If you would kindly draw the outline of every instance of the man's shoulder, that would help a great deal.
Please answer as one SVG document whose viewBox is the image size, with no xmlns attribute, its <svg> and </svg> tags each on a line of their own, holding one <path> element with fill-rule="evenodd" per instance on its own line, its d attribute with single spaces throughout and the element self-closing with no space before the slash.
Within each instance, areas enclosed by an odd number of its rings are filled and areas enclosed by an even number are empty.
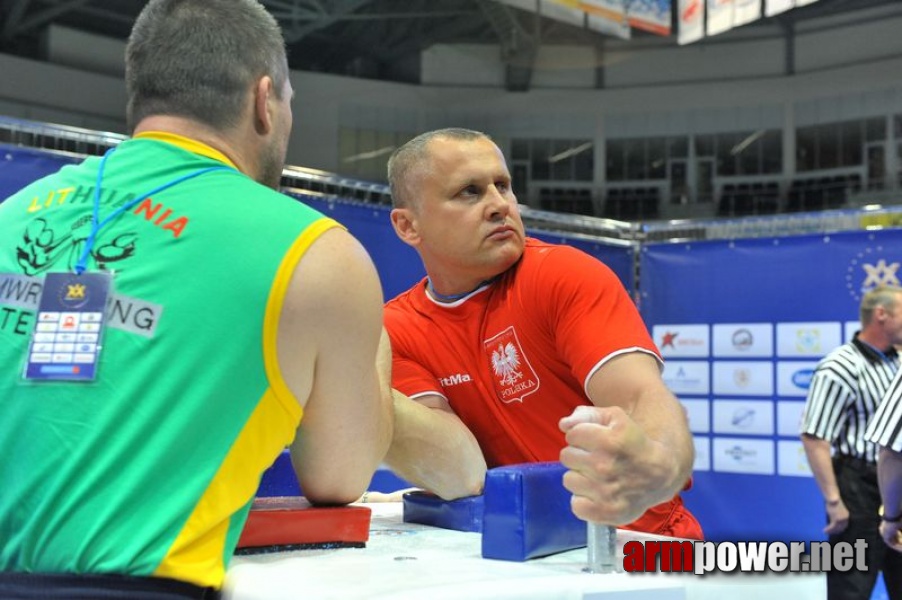
<svg viewBox="0 0 902 600">
<path fill-rule="evenodd" d="M 592 257 L 578 249 L 568 245 L 551 243 L 533 238 L 526 238 L 525 243 L 522 263 L 535 267 L 544 266 L 565 267 L 581 257 L 592 260 Z"/>
<path fill-rule="evenodd" d="M 408 289 L 400 293 L 385 303 L 384 310 L 387 320 L 390 316 L 396 318 L 409 313 L 424 303 L 420 302 L 422 296 L 416 292 L 423 286 L 423 281 L 421 280 Z"/>
<path fill-rule="evenodd" d="M 527 238 L 523 257 L 517 269 L 521 273 L 528 272 L 530 278 L 536 277 L 544 282 L 555 281 L 580 285 L 587 280 L 607 283 L 616 277 L 611 269 L 600 259 L 578 248 L 565 244 L 558 244 L 546 242 L 532 238 Z"/>
<path fill-rule="evenodd" d="M 856 358 L 862 356 L 861 351 L 852 342 L 848 342 L 834 348 L 825 355 L 822 360 L 823 361 L 842 359 Z"/>
<path fill-rule="evenodd" d="M 816 372 L 843 371 L 847 371 L 855 368 L 865 360 L 864 355 L 853 343 L 849 342 L 836 347 L 821 358 L 818 362 Z"/>
<path fill-rule="evenodd" d="M 576 249 L 565 244 L 552 243 L 531 237 L 526 237 L 524 244 L 524 254 L 528 255 L 543 256 L 553 256 L 565 253 L 576 251 Z"/>
</svg>

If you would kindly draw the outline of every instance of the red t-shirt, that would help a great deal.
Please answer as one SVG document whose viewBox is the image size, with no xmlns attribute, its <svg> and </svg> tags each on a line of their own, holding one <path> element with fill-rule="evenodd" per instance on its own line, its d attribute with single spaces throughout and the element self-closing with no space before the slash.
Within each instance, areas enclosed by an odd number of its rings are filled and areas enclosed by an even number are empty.
<svg viewBox="0 0 902 600">
<path fill-rule="evenodd" d="M 659 357 L 657 350 L 633 302 L 615 274 L 600 261 L 572 247 L 527 239 L 524 254 L 518 263 L 494 281 L 452 304 L 437 303 L 426 292 L 425 279 L 386 304 L 385 323 L 393 345 L 393 387 L 412 398 L 432 394 L 442 395 L 477 438 L 489 467 L 537 461 L 557 461 L 566 442 L 557 422 L 579 405 L 592 405 L 585 391 L 589 378 L 604 363 L 620 353 L 638 351 Z M 701 537 L 701 530 L 678 498 L 653 508 L 628 528 L 677 537 Z M 694 523 L 697 533 L 690 527 L 674 532 L 676 520 Z"/>
</svg>

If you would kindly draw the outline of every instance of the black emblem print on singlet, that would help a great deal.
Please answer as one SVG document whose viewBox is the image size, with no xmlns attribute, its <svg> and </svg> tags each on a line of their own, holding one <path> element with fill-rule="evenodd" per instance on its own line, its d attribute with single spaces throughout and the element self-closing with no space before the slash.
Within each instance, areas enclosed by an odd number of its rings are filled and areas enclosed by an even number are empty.
<svg viewBox="0 0 902 600">
<path fill-rule="evenodd" d="M 73 270 L 83 250 L 91 229 L 91 216 L 84 216 L 74 221 L 68 229 L 56 230 L 43 218 L 37 218 L 27 225 L 16 251 L 17 260 L 25 275 L 36 275 L 52 268 L 69 270 Z M 119 263 L 135 254 L 137 233 L 127 232 L 116 236 L 110 241 L 96 246 L 90 253 L 100 270 L 110 269 L 114 266 L 121 270 Z"/>
</svg>

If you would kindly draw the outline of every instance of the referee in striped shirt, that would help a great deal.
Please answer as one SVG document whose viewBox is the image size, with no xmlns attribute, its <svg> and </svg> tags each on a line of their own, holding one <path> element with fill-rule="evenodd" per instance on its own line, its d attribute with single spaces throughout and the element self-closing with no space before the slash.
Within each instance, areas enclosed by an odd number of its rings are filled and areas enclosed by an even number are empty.
<svg viewBox="0 0 902 600">
<path fill-rule="evenodd" d="M 899 368 L 899 358 L 894 347 L 902 343 L 902 287 L 880 286 L 863 295 L 860 307 L 861 329 L 851 341 L 833 350 L 819 362 L 812 379 L 801 423 L 801 438 L 809 464 L 825 500 L 827 524 L 824 530 L 830 542 L 852 542 L 862 538 L 867 541 L 866 572 L 830 570 L 827 575 L 828 600 L 869 600 L 879 573 L 882 569 L 890 600 L 902 600 L 902 554 L 888 552 L 879 532 L 881 502 L 876 469 L 876 445 L 865 439 L 866 427 Z"/>
<path fill-rule="evenodd" d="M 893 549 L 902 552 L 902 370 L 900 370 L 871 420 L 865 435 L 868 440 L 879 446 L 878 457 L 878 478 L 883 504 L 883 512 L 880 532 L 885 542 Z"/>
</svg>

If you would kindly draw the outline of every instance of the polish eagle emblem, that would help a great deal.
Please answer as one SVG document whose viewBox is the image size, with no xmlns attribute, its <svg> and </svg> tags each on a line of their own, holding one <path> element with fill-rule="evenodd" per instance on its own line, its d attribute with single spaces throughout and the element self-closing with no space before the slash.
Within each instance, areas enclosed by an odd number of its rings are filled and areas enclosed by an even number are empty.
<svg viewBox="0 0 902 600">
<path fill-rule="evenodd" d="M 521 363 L 519 355 L 516 348 L 511 342 L 504 344 L 499 344 L 498 349 L 492 352 L 492 362 L 494 373 L 501 378 L 501 382 L 505 385 L 510 385 L 514 383 L 523 376 L 519 369 Z"/>
</svg>

